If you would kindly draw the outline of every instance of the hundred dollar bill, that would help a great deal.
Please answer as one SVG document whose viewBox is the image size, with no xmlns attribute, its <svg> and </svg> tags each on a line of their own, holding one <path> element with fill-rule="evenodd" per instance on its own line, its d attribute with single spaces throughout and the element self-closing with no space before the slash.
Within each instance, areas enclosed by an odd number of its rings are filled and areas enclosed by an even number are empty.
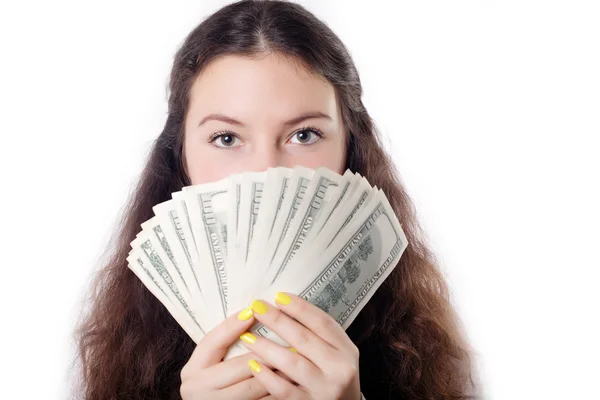
<svg viewBox="0 0 600 400">
<path fill-rule="evenodd" d="M 228 194 L 227 198 L 228 204 L 227 208 L 226 235 L 223 240 L 227 243 L 228 275 L 234 272 L 233 269 L 238 264 L 236 259 L 237 255 L 236 250 L 239 221 L 240 212 L 244 212 L 241 206 L 241 193 L 243 181 L 243 174 L 236 174 L 227 178 L 227 190 Z"/>
<path fill-rule="evenodd" d="M 314 257 L 314 261 L 321 259 L 328 260 L 323 269 L 311 279 L 303 282 L 309 282 L 298 295 L 321 308 L 329 314 L 345 329 L 352 323 L 356 316 L 395 267 L 408 244 L 407 239 L 399 221 L 383 192 L 379 191 L 379 196 L 365 207 L 336 237 L 323 254 Z M 291 270 L 287 277 L 282 277 L 282 284 L 292 286 L 297 274 Z"/>
<path fill-rule="evenodd" d="M 269 228 L 270 233 L 266 242 L 260 251 L 260 257 L 254 258 L 252 263 L 248 263 L 245 269 L 246 273 L 246 277 L 250 274 L 257 276 L 265 276 L 267 273 L 275 252 L 280 242 L 285 235 L 284 228 L 290 224 L 296 213 L 297 209 L 303 198 L 310 181 L 314 174 L 314 170 L 298 166 L 293 169 L 285 190 L 280 195 L 279 199 L 272 199 L 278 203 L 276 212 Z M 242 293 L 241 300 L 244 304 L 251 300 L 252 296 L 260 288 L 255 286 L 246 285 L 241 291 Z M 270 283 L 265 280 L 261 280 L 260 284 Z"/>
<path fill-rule="evenodd" d="M 248 255 L 249 244 L 253 239 L 259 210 L 261 203 L 266 172 L 252 172 L 241 174 L 241 187 L 239 191 L 238 227 L 234 242 L 234 247 L 236 254 L 236 268 L 246 263 Z"/>
<path fill-rule="evenodd" d="M 197 259 L 198 251 L 195 238 L 192 227 L 189 211 L 185 202 L 185 193 L 182 191 L 172 193 L 172 197 L 174 212 L 172 217 L 175 222 L 176 220 L 176 230 L 181 237 L 182 245 L 189 263 L 194 266 L 200 261 Z M 160 210 L 163 207 L 170 211 L 172 207 L 159 205 L 158 205 L 153 208 L 156 214 L 161 215 L 164 210 Z"/>
<path fill-rule="evenodd" d="M 142 241 L 139 247 L 136 245 L 127 257 L 128 267 L 132 270 L 151 292 L 165 307 L 196 343 L 201 340 L 205 332 L 200 324 L 172 278 L 170 273 L 158 263 L 151 261 L 147 255 L 142 252 L 145 245 Z"/>
<path fill-rule="evenodd" d="M 190 220 L 199 256 L 200 270 L 200 275 L 207 284 L 202 286 L 205 300 L 207 304 L 215 304 L 215 322 L 227 317 L 228 278 L 227 273 L 227 239 L 228 184 L 227 179 L 207 184 L 191 186 L 183 188 L 186 206 L 189 212 Z"/>
<path fill-rule="evenodd" d="M 322 212 L 322 217 L 317 220 L 313 228 L 306 239 L 305 243 L 309 243 L 315 235 L 319 235 L 324 226 L 336 225 L 336 218 L 330 219 L 333 215 L 335 216 L 339 209 L 343 209 L 347 205 L 354 205 L 355 203 L 353 199 L 357 191 L 367 191 L 371 190 L 371 187 L 366 179 L 359 174 L 351 174 L 348 180 L 346 176 L 351 170 L 347 170 L 341 183 L 337 191 L 330 201 L 325 206 Z M 332 224 L 327 223 L 331 220 Z"/>
<path fill-rule="evenodd" d="M 246 304 L 251 293 L 247 292 L 256 289 L 251 285 L 239 285 L 238 283 L 248 282 L 252 281 L 252 276 L 261 276 L 266 270 L 264 263 L 264 253 L 278 214 L 280 212 L 284 197 L 288 187 L 292 172 L 290 168 L 276 167 L 267 169 L 262 190 L 263 193 L 270 193 L 270 196 L 264 197 L 261 193 L 260 202 L 260 211 L 257 216 L 251 234 L 253 238 L 248 240 L 248 253 L 245 265 L 241 265 L 233 279 L 235 280 L 238 290 L 231 294 L 233 304 L 235 304 L 235 309 L 239 308 Z"/>
<path fill-rule="evenodd" d="M 310 248 L 311 252 L 318 252 L 320 253 L 329 247 L 333 241 L 353 219 L 355 217 L 360 214 L 362 208 L 376 200 L 379 194 L 379 189 L 370 187 L 365 181 L 359 182 L 359 186 L 345 202 L 345 204 L 334 210 L 330 217 L 331 222 L 327 226 L 323 226 L 317 235 L 307 238 L 307 243 L 311 244 L 305 248 Z M 318 237 L 318 243 L 312 242 Z"/>
<path fill-rule="evenodd" d="M 195 287 L 198 293 L 201 294 L 201 286 L 194 267 L 193 254 L 196 250 L 188 236 L 192 236 L 185 211 L 180 218 L 180 211 L 178 211 L 177 203 L 183 203 L 182 206 L 185 207 L 185 203 L 181 200 L 173 199 L 158 204 L 153 207 L 155 217 L 160 225 L 162 235 L 169 238 L 173 244 L 170 248 L 170 255 L 175 265 L 180 264 L 184 274 L 189 274 L 185 279 L 188 287 Z M 186 221 L 188 225 L 186 229 Z"/>
<path fill-rule="evenodd" d="M 191 303 L 191 294 L 187 287 L 184 279 L 179 272 L 177 268 L 173 265 L 162 247 L 161 243 L 152 230 L 146 229 L 138 233 L 136 239 L 131 242 L 131 247 L 147 258 L 154 270 L 158 272 L 165 280 L 168 276 L 168 283 L 173 285 L 188 305 Z M 149 224 L 144 225 L 147 227 L 156 220 L 151 219 Z"/>
<path fill-rule="evenodd" d="M 199 327 L 189 320 L 190 318 L 181 313 L 181 307 L 176 306 L 167 295 L 156 278 L 154 277 L 141 258 L 135 258 L 130 254 L 127 259 L 128 263 L 128 268 L 132 270 L 149 291 L 161 302 L 177 322 L 196 343 L 200 341 L 204 335 Z"/>
<path fill-rule="evenodd" d="M 284 291 L 294 293 L 325 311 L 331 316 L 345 329 L 349 326 L 364 306 L 395 267 L 407 246 L 407 239 L 393 210 L 386 198 L 382 194 L 374 201 L 370 202 L 340 233 L 324 253 L 301 260 L 296 256 L 291 265 L 280 275 L 276 286 L 272 286 L 260 294 L 257 298 L 272 299 L 277 291 Z M 272 331 L 262 324 L 256 324 L 251 331 L 285 346 L 289 346 Z M 231 357 L 240 354 L 240 350 L 233 350 L 227 355 Z M 311 265 L 315 268 L 302 268 L 303 265 Z"/>
<path fill-rule="evenodd" d="M 188 270 L 183 268 L 176 260 L 172 247 L 169 242 L 167 235 L 163 229 L 158 218 L 155 216 L 141 224 L 141 228 L 155 239 L 160 245 L 165 256 L 167 256 L 178 276 L 188 292 L 189 292 L 188 282 L 192 282 L 189 275 L 187 274 Z M 174 240 L 172 236 L 170 240 Z"/>
<path fill-rule="evenodd" d="M 266 172 L 248 172 L 242 174 L 241 185 L 239 193 L 239 204 L 237 233 L 234 239 L 233 235 L 228 243 L 234 242 L 233 251 L 228 253 L 228 280 L 231 287 L 237 287 L 244 286 L 243 273 L 248 259 L 249 247 L 254 237 L 257 220 L 262 200 L 263 189 L 265 182 Z M 239 308 L 238 300 L 239 296 L 238 291 L 231 291 L 228 296 L 228 310 L 234 311 Z"/>
<path fill-rule="evenodd" d="M 341 202 L 347 200 L 357 188 L 359 179 L 361 178 L 359 174 L 354 174 L 347 168 L 338 185 L 332 193 L 331 197 L 323 206 L 320 217 L 315 221 L 311 230 L 307 238 L 316 235 L 327 222 L 331 216 L 331 214 L 343 203 Z"/>
<path fill-rule="evenodd" d="M 285 211 L 283 208 L 283 202 L 290 186 L 292 186 L 292 180 L 293 176 L 291 171 L 285 171 L 277 170 L 279 176 L 283 175 L 283 184 L 280 191 L 277 191 L 278 195 L 275 197 L 276 205 L 274 208 L 274 212 L 273 217 L 269 219 L 266 231 L 268 240 L 274 232 L 275 225 L 277 218 L 280 213 Z M 284 172 L 288 172 L 287 174 Z"/>
<path fill-rule="evenodd" d="M 281 210 L 278 214 L 271 233 L 263 258 L 263 261 L 268 269 L 272 261 L 279 246 L 284 239 L 304 198 L 310 182 L 316 171 L 302 167 L 296 167 L 293 171 L 289 184 L 288 190 L 286 190 L 281 206 Z"/>
<path fill-rule="evenodd" d="M 266 282 L 271 283 L 279 276 L 300 248 L 314 225 L 321 215 L 326 203 L 330 201 L 337 187 L 345 179 L 349 184 L 351 175 L 349 171 L 343 176 L 325 168 L 319 168 L 316 171 L 307 188 L 305 201 L 294 203 L 291 207 L 297 207 L 296 213 L 297 218 L 293 217 L 285 221 L 288 226 L 284 226 L 283 231 L 289 233 L 280 241 L 275 249 L 275 254 L 265 278 Z"/>
<path fill-rule="evenodd" d="M 207 326 L 206 319 L 206 304 L 202 294 L 201 280 L 198 275 L 198 255 L 191 234 L 191 230 L 185 208 L 185 202 L 178 197 L 181 192 L 173 193 L 174 198 L 170 200 L 157 204 L 153 208 L 155 215 L 150 221 L 155 221 L 146 227 L 153 230 L 160 229 L 156 234 L 172 262 L 178 269 L 191 296 L 191 302 L 194 310 L 201 310 L 201 313 L 195 314 L 200 318 L 199 322 L 204 326 Z M 147 222 L 141 225 L 144 230 Z"/>
<path fill-rule="evenodd" d="M 366 209 L 354 220 L 338 233 L 333 243 L 320 255 L 315 255 L 310 263 L 322 258 L 329 261 L 323 270 L 316 275 L 299 295 L 326 311 L 336 319 L 344 328 L 348 327 L 375 291 L 393 270 L 407 246 L 407 239 L 392 208 L 382 192 L 378 191 L 380 195 L 372 201 L 367 201 Z M 297 269 L 281 279 L 280 283 L 291 287 L 299 283 Z M 302 262 L 298 261 L 298 267 L 302 267 Z"/>
<path fill-rule="evenodd" d="M 254 237 L 255 229 L 258 218 L 262 198 L 265 176 L 264 172 L 259 174 L 249 174 L 243 184 L 244 190 L 241 203 L 246 211 L 241 222 L 241 226 L 239 230 L 241 234 L 237 236 L 241 239 L 240 253 L 242 256 L 239 262 L 246 263 L 249 250 L 249 245 L 252 241 Z"/>
</svg>

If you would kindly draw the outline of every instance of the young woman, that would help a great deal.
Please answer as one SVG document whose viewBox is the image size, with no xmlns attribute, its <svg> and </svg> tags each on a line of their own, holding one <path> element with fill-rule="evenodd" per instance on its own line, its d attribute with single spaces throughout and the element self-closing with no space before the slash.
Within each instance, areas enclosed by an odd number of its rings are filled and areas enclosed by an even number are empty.
<svg viewBox="0 0 600 400">
<path fill-rule="evenodd" d="M 85 399 L 361 399 L 361 391 L 366 399 L 460 399 L 475 393 L 471 374 L 470 351 L 449 300 L 447 286 L 421 236 L 413 207 L 382 144 L 375 126 L 361 100 L 362 89 L 358 73 L 343 43 L 328 27 L 300 5 L 278 1 L 241 1 L 222 8 L 192 31 L 176 54 L 170 78 L 169 112 L 164 129 L 156 141 L 127 209 L 110 261 L 96 279 L 90 310 L 77 332 L 83 373 L 81 393 Z M 169 199 L 170 194 L 188 185 L 214 181 L 242 171 L 262 171 L 269 167 L 299 165 L 315 168 L 323 165 L 342 174 L 348 168 L 365 176 L 371 184 L 383 189 L 401 222 L 409 243 L 397 266 L 346 332 L 321 310 L 295 296 L 283 294 L 276 300 L 262 299 L 223 322 L 196 345 L 127 266 L 126 257 L 141 223 L 153 216 L 152 206 Z M 249 354 L 223 361 L 225 350 L 258 319 L 296 348 L 293 352 L 266 339 L 245 335 Z"/>
</svg>

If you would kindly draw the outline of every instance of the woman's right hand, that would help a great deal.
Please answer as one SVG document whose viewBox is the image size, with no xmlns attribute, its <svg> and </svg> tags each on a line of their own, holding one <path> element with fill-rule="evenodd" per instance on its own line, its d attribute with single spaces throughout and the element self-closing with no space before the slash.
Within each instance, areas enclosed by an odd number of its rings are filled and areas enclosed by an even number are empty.
<svg viewBox="0 0 600 400">
<path fill-rule="evenodd" d="M 249 360 L 258 358 L 252 353 L 245 354 L 223 361 L 222 360 L 228 348 L 232 344 L 245 332 L 250 328 L 254 321 L 251 309 L 244 309 L 238 314 L 234 314 L 225 320 L 208 333 L 197 345 L 191 357 L 181 371 L 181 382 L 180 393 L 183 400 L 214 399 L 226 399 L 257 400 L 268 396 L 269 394 L 260 381 L 254 377 L 248 365 Z"/>
</svg>

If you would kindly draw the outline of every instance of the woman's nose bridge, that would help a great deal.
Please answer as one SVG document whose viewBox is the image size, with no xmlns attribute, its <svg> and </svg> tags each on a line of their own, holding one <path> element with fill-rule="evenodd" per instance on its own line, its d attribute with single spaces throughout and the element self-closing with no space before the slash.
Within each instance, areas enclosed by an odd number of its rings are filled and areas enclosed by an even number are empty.
<svg viewBox="0 0 600 400">
<path fill-rule="evenodd" d="M 283 158 L 282 155 L 282 150 L 278 144 L 273 142 L 265 142 L 257 146 L 253 155 L 253 163 L 259 168 L 265 169 L 271 167 L 275 167 L 280 166 Z"/>
</svg>

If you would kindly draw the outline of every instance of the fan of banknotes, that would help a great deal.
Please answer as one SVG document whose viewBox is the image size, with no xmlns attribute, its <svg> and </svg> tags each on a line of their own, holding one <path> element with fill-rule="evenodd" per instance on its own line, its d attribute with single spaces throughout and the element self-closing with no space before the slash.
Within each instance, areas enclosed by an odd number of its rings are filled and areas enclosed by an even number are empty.
<svg viewBox="0 0 600 400">
<path fill-rule="evenodd" d="M 324 310 L 346 329 L 397 264 L 407 245 L 406 237 L 395 214 L 382 190 L 371 186 L 365 178 L 348 170 L 342 175 L 325 168 L 311 169 L 298 166 L 294 168 L 270 168 L 263 172 L 248 172 L 232 175 L 220 181 L 184 187 L 181 191 L 172 193 L 172 199 L 153 206 L 154 217 L 143 223 L 127 259 L 129 267 L 196 343 L 210 330 L 230 315 L 246 307 L 256 298 L 272 301 L 275 293 L 281 291 L 294 293 Z M 283 345 L 288 345 L 265 326 L 257 323 L 252 329 L 254 333 L 271 339 Z M 238 341 L 230 348 L 226 358 L 248 352 Z"/>
</svg>

